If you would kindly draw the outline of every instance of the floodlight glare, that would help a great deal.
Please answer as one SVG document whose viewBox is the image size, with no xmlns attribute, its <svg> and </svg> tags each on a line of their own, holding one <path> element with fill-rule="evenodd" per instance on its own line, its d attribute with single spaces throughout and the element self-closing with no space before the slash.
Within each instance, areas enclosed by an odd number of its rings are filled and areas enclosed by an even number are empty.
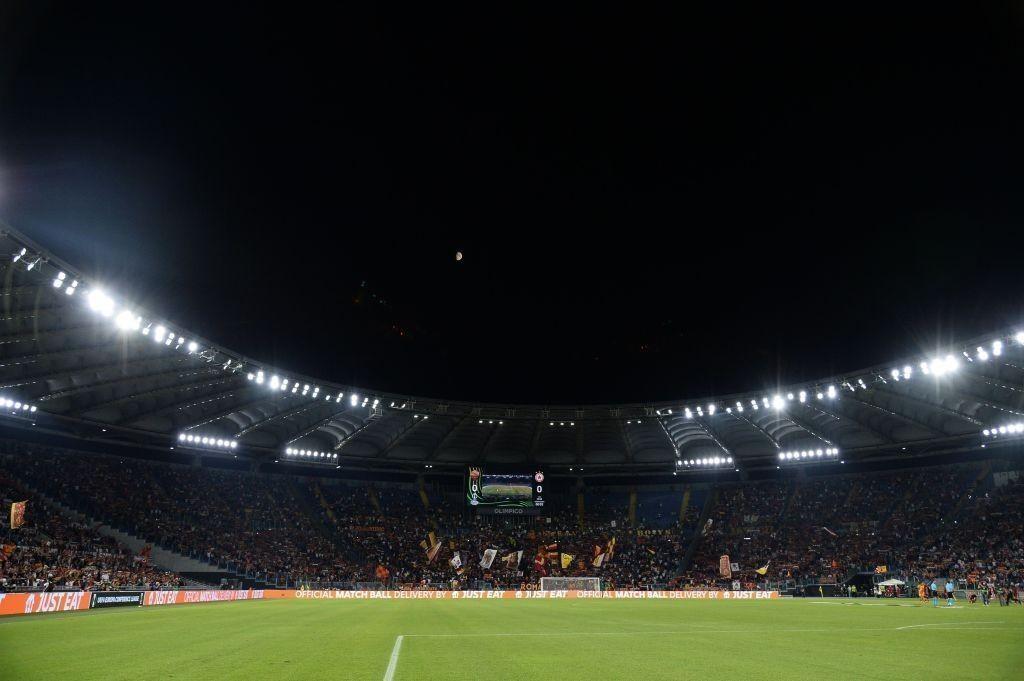
<svg viewBox="0 0 1024 681">
<path fill-rule="evenodd" d="M 116 317 L 115 322 L 118 328 L 122 330 L 138 329 L 141 320 L 128 310 L 124 310 Z"/>
<path fill-rule="evenodd" d="M 93 289 L 88 296 L 88 304 L 92 310 L 98 312 L 104 316 L 109 316 L 113 313 L 114 303 L 112 299 L 99 289 Z"/>
</svg>

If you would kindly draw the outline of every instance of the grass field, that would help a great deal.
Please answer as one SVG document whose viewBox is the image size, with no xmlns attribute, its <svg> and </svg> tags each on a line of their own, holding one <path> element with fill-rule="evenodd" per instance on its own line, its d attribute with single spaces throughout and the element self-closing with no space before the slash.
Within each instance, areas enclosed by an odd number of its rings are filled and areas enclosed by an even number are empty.
<svg viewBox="0 0 1024 681">
<path fill-rule="evenodd" d="M 766 601 L 605 601 L 601 600 L 461 601 L 259 601 L 105 610 L 0 619 L 0 679 L 386 679 L 390 668 L 395 681 L 418 679 L 489 680 L 664 679 L 1024 679 L 1024 607 L 974 606 L 946 609 L 868 600 L 786 600 Z"/>
</svg>

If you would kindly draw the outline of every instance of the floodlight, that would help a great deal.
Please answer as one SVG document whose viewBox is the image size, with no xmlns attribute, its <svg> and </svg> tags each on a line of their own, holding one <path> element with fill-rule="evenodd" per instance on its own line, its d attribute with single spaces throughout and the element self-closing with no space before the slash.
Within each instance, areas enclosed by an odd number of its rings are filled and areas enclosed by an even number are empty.
<svg viewBox="0 0 1024 681">
<path fill-rule="evenodd" d="M 108 316 L 113 313 L 114 301 L 100 289 L 93 289 L 88 296 L 88 304 L 92 310 L 98 312 L 104 316 Z"/>
<path fill-rule="evenodd" d="M 138 329 L 140 324 L 140 319 L 128 310 L 124 310 L 116 317 L 115 322 L 118 328 L 122 330 Z"/>
</svg>

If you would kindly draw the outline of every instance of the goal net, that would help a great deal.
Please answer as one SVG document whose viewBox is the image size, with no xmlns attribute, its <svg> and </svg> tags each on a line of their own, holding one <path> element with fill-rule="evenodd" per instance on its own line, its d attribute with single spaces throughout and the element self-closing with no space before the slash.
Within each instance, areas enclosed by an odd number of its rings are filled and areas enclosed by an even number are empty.
<svg viewBox="0 0 1024 681">
<path fill-rule="evenodd" d="M 600 577 L 542 577 L 540 580 L 540 589 L 545 591 L 552 590 L 568 590 L 601 591 Z"/>
</svg>

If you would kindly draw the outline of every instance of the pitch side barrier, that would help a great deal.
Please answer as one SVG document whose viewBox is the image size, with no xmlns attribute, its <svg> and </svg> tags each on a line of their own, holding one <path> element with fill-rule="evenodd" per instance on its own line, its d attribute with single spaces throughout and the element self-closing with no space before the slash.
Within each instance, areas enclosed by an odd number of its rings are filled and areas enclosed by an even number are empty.
<svg viewBox="0 0 1024 681">
<path fill-rule="evenodd" d="M 592 591 L 574 590 L 523 591 L 515 590 L 467 591 L 382 591 L 307 590 L 294 592 L 294 598 L 310 600 L 375 600 L 430 599 L 457 600 L 508 599 L 647 599 L 702 600 L 740 600 L 773 599 L 781 597 L 777 591 L 750 591 L 698 590 L 651 591 L 629 590 Z"/>
<path fill-rule="evenodd" d="M 309 600 L 400 600 L 415 599 L 438 600 L 545 599 L 598 599 L 727 600 L 755 600 L 780 598 L 778 591 L 730 591 L 710 590 L 664 591 L 617 590 L 603 591 L 560 590 L 422 591 L 348 590 L 270 590 L 244 589 L 240 590 L 184 590 L 138 591 L 0 593 L 0 616 L 79 611 L 99 608 L 122 607 L 144 607 L 252 600 L 290 599 Z"/>
<path fill-rule="evenodd" d="M 142 591 L 54 592 L 0 593 L 0 616 L 75 611 L 99 608 L 122 607 L 138 607 L 251 600 L 264 600 L 282 598 L 294 598 L 294 590 L 266 590 L 245 589 L 241 590 L 182 590 Z"/>
</svg>

